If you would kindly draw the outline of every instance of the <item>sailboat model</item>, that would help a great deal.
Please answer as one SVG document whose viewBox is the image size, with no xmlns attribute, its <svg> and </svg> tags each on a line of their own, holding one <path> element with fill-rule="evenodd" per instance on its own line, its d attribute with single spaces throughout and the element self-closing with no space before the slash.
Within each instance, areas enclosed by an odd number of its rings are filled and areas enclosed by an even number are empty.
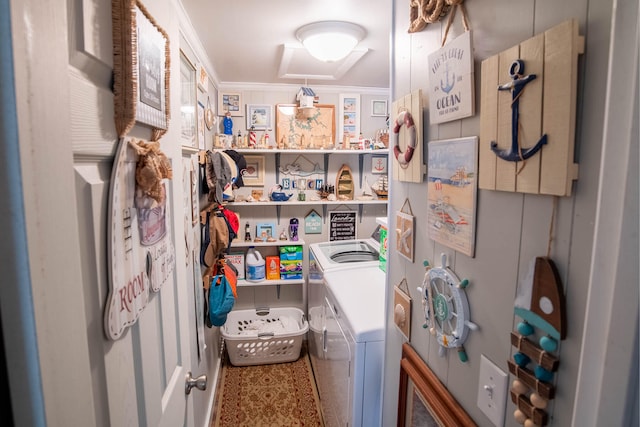
<svg viewBox="0 0 640 427">
<path fill-rule="evenodd" d="M 375 183 L 370 187 L 379 199 L 388 199 L 388 179 L 387 175 L 381 175 Z"/>
</svg>

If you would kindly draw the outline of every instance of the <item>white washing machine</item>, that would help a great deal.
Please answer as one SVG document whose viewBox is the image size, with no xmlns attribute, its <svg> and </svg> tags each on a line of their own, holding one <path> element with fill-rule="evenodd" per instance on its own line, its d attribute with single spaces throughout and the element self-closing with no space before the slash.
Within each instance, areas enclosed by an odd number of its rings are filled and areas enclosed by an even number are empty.
<svg viewBox="0 0 640 427">
<path fill-rule="evenodd" d="M 326 291 L 323 307 L 324 324 L 321 345 L 323 357 L 318 359 L 317 385 L 320 396 L 323 415 L 327 427 L 341 426 L 374 427 L 381 425 L 383 359 L 384 355 L 384 336 L 385 274 L 376 266 L 366 266 L 358 265 L 348 269 L 330 270 L 323 275 Z"/>
</svg>

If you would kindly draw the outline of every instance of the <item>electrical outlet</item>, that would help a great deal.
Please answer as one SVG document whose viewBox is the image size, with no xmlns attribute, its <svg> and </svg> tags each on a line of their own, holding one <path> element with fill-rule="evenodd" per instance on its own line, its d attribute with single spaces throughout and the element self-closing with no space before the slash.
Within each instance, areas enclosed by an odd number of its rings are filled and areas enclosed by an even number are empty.
<svg viewBox="0 0 640 427">
<path fill-rule="evenodd" d="M 496 426 L 501 427 L 504 425 L 508 383 L 508 377 L 506 373 L 499 369 L 496 365 L 483 355 L 481 355 L 481 362 L 478 386 L 477 405 Z"/>
</svg>

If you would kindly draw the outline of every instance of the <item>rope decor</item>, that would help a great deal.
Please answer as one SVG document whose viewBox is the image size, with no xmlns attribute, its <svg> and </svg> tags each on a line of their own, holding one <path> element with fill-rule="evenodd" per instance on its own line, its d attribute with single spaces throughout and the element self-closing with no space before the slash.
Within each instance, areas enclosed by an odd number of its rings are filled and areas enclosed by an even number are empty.
<svg viewBox="0 0 640 427">
<path fill-rule="evenodd" d="M 465 31 L 469 31 L 468 21 L 465 9 L 463 5 L 463 0 L 410 0 L 410 23 L 408 32 L 413 33 L 421 31 L 429 24 L 439 22 L 450 10 L 453 5 L 453 10 L 449 18 L 442 43 L 443 47 L 451 24 L 455 15 L 456 8 L 460 7 L 462 12 L 463 20 Z"/>
<path fill-rule="evenodd" d="M 112 19 L 113 57 L 114 66 L 113 73 L 114 117 L 117 134 L 122 138 L 127 135 L 135 124 L 137 117 L 136 111 L 138 106 L 139 82 L 138 46 L 139 42 L 138 37 L 137 9 L 139 9 L 145 17 L 164 39 L 164 87 L 162 92 L 164 107 L 163 127 L 153 126 L 151 140 L 157 142 L 167 131 L 170 115 L 170 50 L 168 34 L 160 27 L 142 4 L 136 0 L 112 0 Z"/>
</svg>

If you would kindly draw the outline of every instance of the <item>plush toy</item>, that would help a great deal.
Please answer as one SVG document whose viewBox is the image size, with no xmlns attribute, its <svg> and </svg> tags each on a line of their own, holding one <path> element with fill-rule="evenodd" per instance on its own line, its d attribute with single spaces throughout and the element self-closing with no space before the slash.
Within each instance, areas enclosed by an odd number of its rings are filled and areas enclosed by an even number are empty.
<svg viewBox="0 0 640 427">
<path fill-rule="evenodd" d="M 172 179 L 172 170 L 171 165 L 167 157 L 160 149 L 160 145 L 158 141 L 148 142 L 141 140 L 130 139 L 130 144 L 139 156 L 136 168 L 136 179 L 137 189 L 142 191 L 144 195 L 149 197 L 161 204 L 164 200 L 166 196 L 165 192 L 162 186 L 162 179 L 167 178 Z"/>
</svg>

